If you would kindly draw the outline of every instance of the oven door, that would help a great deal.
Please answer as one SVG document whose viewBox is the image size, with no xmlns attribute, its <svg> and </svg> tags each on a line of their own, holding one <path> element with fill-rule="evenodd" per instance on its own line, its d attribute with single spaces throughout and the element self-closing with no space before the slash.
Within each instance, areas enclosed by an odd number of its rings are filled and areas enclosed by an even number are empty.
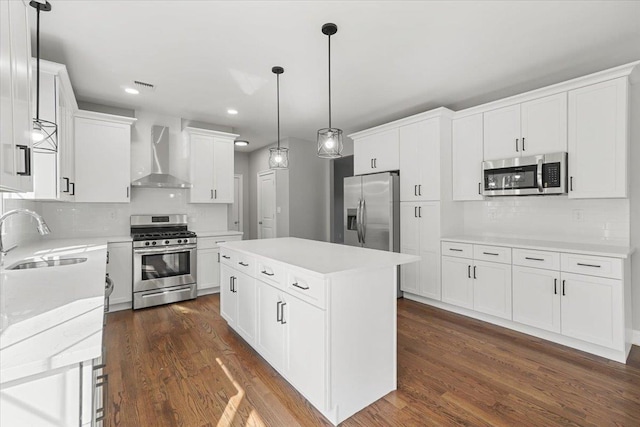
<svg viewBox="0 0 640 427">
<path fill-rule="evenodd" d="M 544 189 L 542 183 L 542 167 L 544 160 L 544 155 L 533 156 L 509 159 L 489 161 L 483 162 L 483 195 L 488 196 L 523 195 L 529 195 L 544 194 Z"/>
<path fill-rule="evenodd" d="M 137 292 L 188 284 L 192 284 L 196 283 L 196 245 L 181 245 L 181 246 L 146 248 L 135 248 L 133 251 L 133 291 Z"/>
</svg>

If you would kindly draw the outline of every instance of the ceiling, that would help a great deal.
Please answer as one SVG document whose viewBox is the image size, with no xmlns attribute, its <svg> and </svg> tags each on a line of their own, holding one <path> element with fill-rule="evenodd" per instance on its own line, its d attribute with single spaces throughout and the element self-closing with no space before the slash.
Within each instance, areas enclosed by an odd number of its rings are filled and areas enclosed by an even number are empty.
<svg viewBox="0 0 640 427">
<path fill-rule="evenodd" d="M 140 109 L 231 127 L 251 144 L 241 151 L 249 151 L 276 141 L 276 77 L 271 72 L 272 65 L 284 66 L 285 72 L 281 77 L 281 138 L 294 137 L 315 142 L 317 129 L 328 126 L 327 39 L 320 30 L 323 23 L 335 22 L 339 31 L 332 39 L 332 80 L 333 124 L 347 134 L 440 106 L 458 110 L 640 59 L 640 1 L 433 1 L 74 1 L 50 0 L 54 9 L 41 17 L 41 57 L 67 65 L 77 99 L 117 107 Z M 156 90 L 132 96 L 122 90 L 135 79 L 156 84 Z M 227 108 L 237 108 L 239 115 L 227 115 Z"/>
</svg>

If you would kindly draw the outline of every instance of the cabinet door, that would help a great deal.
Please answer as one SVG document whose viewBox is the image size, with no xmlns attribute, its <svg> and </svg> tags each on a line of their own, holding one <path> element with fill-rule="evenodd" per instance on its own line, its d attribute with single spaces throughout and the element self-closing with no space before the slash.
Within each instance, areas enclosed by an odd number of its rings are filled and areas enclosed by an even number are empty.
<svg viewBox="0 0 640 427">
<path fill-rule="evenodd" d="M 220 266 L 219 257 L 220 249 L 197 249 L 197 286 L 199 291 L 216 287 L 220 285 Z"/>
<path fill-rule="evenodd" d="M 560 272 L 520 266 L 513 266 L 513 284 L 512 288 L 513 296 L 513 320 L 520 323 L 550 331 L 560 333 Z"/>
<path fill-rule="evenodd" d="M 256 290 L 255 279 L 243 273 L 237 273 L 236 287 L 237 303 L 237 331 L 249 344 L 253 346 L 255 342 L 256 318 Z"/>
<path fill-rule="evenodd" d="M 371 135 L 354 140 L 354 174 L 356 175 L 395 170 L 399 169 L 400 164 L 399 155 L 399 132 L 397 128 Z"/>
<path fill-rule="evenodd" d="M 625 77 L 570 91 L 568 97 L 568 111 L 569 129 L 568 133 L 570 198 L 602 198 L 627 197 L 628 114 L 628 81 Z"/>
<path fill-rule="evenodd" d="M 418 205 L 419 241 L 419 254 L 422 260 L 418 263 L 420 271 L 420 294 L 427 297 L 439 300 L 441 296 L 440 263 L 440 202 L 423 202 Z"/>
<path fill-rule="evenodd" d="M 521 104 L 521 125 L 522 129 L 521 133 L 522 139 L 521 145 L 522 155 L 533 155 L 567 151 L 567 95 L 565 92 L 558 94 L 534 100 Z"/>
<path fill-rule="evenodd" d="M 114 285 L 114 289 L 109 299 L 110 307 L 114 304 L 129 303 L 132 301 L 132 289 L 133 273 L 132 260 L 133 254 L 132 243 L 128 242 L 120 242 L 116 243 L 109 243 L 107 247 L 108 253 L 106 270 Z"/>
<path fill-rule="evenodd" d="M 53 373 L 46 372 L 37 376 L 33 380 L 25 382 L 17 381 L 17 385 L 9 386 L 3 385 L 0 395 L 0 426 L 30 426 L 45 427 L 76 426 L 80 425 L 80 369 L 78 364 L 71 367 L 63 370 L 57 370 Z"/>
<path fill-rule="evenodd" d="M 238 273 L 226 265 L 222 264 L 220 268 L 220 307 L 221 315 L 232 328 L 236 329 L 237 313 L 237 295 L 234 289 L 235 284 L 234 281 Z"/>
<path fill-rule="evenodd" d="M 413 263 L 410 265 L 417 265 L 419 269 L 420 287 L 420 295 L 437 300 L 441 299 L 440 261 L 440 254 L 435 252 L 427 251 L 421 251 L 419 254 L 421 258 L 420 263 Z"/>
<path fill-rule="evenodd" d="M 511 106 L 502 108 L 484 113 L 484 160 L 491 160 L 521 156 L 520 104 Z"/>
<path fill-rule="evenodd" d="M 624 326 L 623 321 L 624 309 L 622 301 L 622 282 L 618 280 L 568 273 L 562 273 L 561 277 L 562 281 L 561 314 L 562 334 L 592 343 L 619 350 L 624 348 Z"/>
<path fill-rule="evenodd" d="M 73 111 L 73 107 L 68 97 L 65 93 L 61 93 L 60 102 L 60 110 L 59 119 L 61 122 L 58 129 L 59 163 L 58 181 L 59 191 L 59 199 L 66 201 L 73 201 L 75 198 L 72 191 L 72 185 L 75 181 L 75 155 Z"/>
<path fill-rule="evenodd" d="M 18 177 L 15 173 L 15 158 L 18 154 L 15 148 L 13 132 L 13 111 L 12 88 L 11 45 L 11 35 L 10 4 L 13 2 L 3 1 L 0 4 L 0 115 L 0 190 L 12 190 L 17 189 L 18 185 L 17 183 Z"/>
<path fill-rule="evenodd" d="M 472 200 L 482 200 L 481 190 L 482 174 L 483 148 L 483 115 L 481 113 L 452 121 L 453 138 L 452 155 L 453 159 L 452 163 L 453 173 L 453 200 L 461 201 Z"/>
<path fill-rule="evenodd" d="M 190 178 L 192 187 L 189 191 L 190 195 L 189 203 L 214 203 L 214 141 L 213 137 L 195 134 L 190 135 L 190 136 Z"/>
<path fill-rule="evenodd" d="M 294 387 L 299 391 L 315 406 L 319 408 L 325 408 L 324 396 L 326 387 L 325 382 L 326 362 L 327 358 L 325 346 L 325 312 L 318 308 L 291 296 L 286 296 L 284 310 L 284 321 L 287 327 L 286 363 L 285 374 Z"/>
<path fill-rule="evenodd" d="M 130 149 L 131 127 L 127 124 L 77 117 L 75 121 L 76 151 L 76 182 L 74 188 L 76 202 L 108 202 L 125 203 L 129 202 L 130 180 Z"/>
<path fill-rule="evenodd" d="M 410 201 L 419 200 L 423 201 L 434 200 L 439 200 L 440 196 L 440 130 L 439 119 L 432 119 L 411 124 L 400 128 L 400 169 L 402 174 L 400 194 L 401 201 Z"/>
<path fill-rule="evenodd" d="M 473 269 L 474 284 L 473 285 L 473 306 L 474 310 L 484 313 L 507 319 L 512 319 L 512 304 L 511 265 L 480 261 L 475 261 Z"/>
<path fill-rule="evenodd" d="M 213 151 L 214 202 L 219 203 L 233 203 L 234 199 L 234 141 L 230 139 L 214 138 Z"/>
<path fill-rule="evenodd" d="M 401 236 L 400 240 L 401 252 L 406 254 L 419 255 L 420 231 L 418 217 L 418 204 L 406 202 L 400 202 L 400 226 Z M 419 263 L 411 263 L 400 266 L 401 275 L 400 282 L 401 290 L 407 292 L 415 294 L 419 294 L 419 274 L 420 268 Z"/>
<path fill-rule="evenodd" d="M 474 295 L 473 288 L 473 280 L 471 277 L 471 269 L 473 261 L 469 259 L 458 258 L 442 256 L 442 301 L 458 306 L 473 309 L 473 299 Z"/>
<path fill-rule="evenodd" d="M 256 281 L 257 300 L 257 316 L 256 349 L 272 366 L 278 370 L 282 369 L 284 363 L 285 323 L 283 323 L 281 315 L 283 310 L 281 306 L 284 301 L 279 291 L 275 288 L 261 281 Z"/>
</svg>

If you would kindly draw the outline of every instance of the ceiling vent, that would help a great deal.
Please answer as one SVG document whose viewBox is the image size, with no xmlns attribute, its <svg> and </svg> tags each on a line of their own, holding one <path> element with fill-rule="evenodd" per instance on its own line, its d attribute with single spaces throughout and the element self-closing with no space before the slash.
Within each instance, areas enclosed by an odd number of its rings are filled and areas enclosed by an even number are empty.
<svg viewBox="0 0 640 427">
<path fill-rule="evenodd" d="M 137 89 L 141 91 L 148 91 L 146 92 L 152 91 L 155 89 L 155 85 L 149 83 L 136 80 L 134 80 L 134 84 Z"/>
</svg>

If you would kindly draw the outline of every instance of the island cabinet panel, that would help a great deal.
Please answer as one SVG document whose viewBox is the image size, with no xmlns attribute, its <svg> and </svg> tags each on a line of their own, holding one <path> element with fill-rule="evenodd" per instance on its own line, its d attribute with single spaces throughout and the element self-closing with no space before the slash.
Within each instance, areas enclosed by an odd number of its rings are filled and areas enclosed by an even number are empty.
<svg viewBox="0 0 640 427">
<path fill-rule="evenodd" d="M 231 242 L 221 243 L 221 313 L 230 326 L 244 338 L 295 388 L 335 426 L 396 388 L 396 303 L 397 265 L 417 261 L 419 257 L 292 238 Z M 246 292 L 243 277 L 254 279 L 254 293 Z M 245 330 L 255 324 L 254 340 Z"/>
</svg>

